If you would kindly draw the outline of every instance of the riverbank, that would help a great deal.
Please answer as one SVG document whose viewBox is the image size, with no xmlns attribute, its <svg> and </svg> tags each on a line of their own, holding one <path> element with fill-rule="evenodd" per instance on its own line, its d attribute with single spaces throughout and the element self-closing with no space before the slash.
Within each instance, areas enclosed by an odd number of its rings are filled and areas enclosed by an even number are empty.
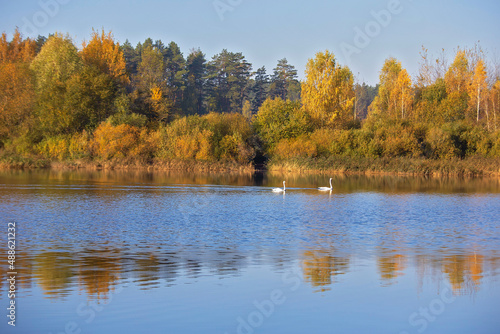
<svg viewBox="0 0 500 334">
<path fill-rule="evenodd" d="M 180 160 L 168 161 L 157 161 L 147 162 L 130 159 L 118 159 L 107 161 L 88 161 L 84 160 L 66 161 L 53 161 L 41 158 L 33 157 L 26 158 L 20 157 L 0 157 L 0 169 L 60 169 L 75 170 L 79 169 L 94 170 L 124 170 L 173 171 L 213 172 L 222 172 L 226 171 L 239 172 L 253 172 L 255 169 L 252 163 L 242 164 L 232 161 L 225 162 L 217 161 L 213 162 L 203 161 Z"/>
<path fill-rule="evenodd" d="M 336 174 L 347 174 L 370 175 L 374 174 L 389 175 L 419 175 L 442 176 L 459 176 L 474 177 L 479 176 L 500 177 L 500 158 L 471 157 L 464 159 L 445 159 L 438 160 L 432 159 L 399 157 L 391 158 L 385 157 L 373 158 L 342 156 L 332 156 L 328 158 L 298 158 L 279 161 L 275 160 L 268 161 L 267 166 L 263 165 L 257 168 L 252 164 L 242 164 L 232 161 L 193 161 L 189 160 L 159 161 L 146 162 L 142 161 L 121 159 L 101 162 L 80 160 L 72 161 L 53 161 L 46 159 L 34 157 L 25 158 L 12 156 L 6 157 L 0 157 L 0 169 L 51 169 L 128 170 L 169 171 L 220 172 L 229 171 L 236 172 L 271 171 L 301 173 Z"/>
<path fill-rule="evenodd" d="M 346 156 L 332 156 L 332 157 L 320 159 L 300 158 L 292 160 L 282 161 L 274 161 L 270 162 L 268 167 L 271 171 L 294 172 L 321 173 L 336 174 L 336 173 L 349 174 L 363 174 L 367 175 L 376 174 L 399 175 L 419 175 L 442 176 L 463 176 L 472 177 L 481 176 L 500 177 L 500 159 L 495 158 L 472 157 L 464 159 L 434 160 L 430 159 L 398 157 L 392 158 L 383 157 L 379 158 L 352 157 Z"/>
</svg>

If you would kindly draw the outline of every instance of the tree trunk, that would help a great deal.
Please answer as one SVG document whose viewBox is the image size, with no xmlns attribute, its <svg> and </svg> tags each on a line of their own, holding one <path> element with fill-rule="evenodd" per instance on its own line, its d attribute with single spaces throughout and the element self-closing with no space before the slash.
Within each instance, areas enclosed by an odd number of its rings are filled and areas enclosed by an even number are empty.
<svg viewBox="0 0 500 334">
<path fill-rule="evenodd" d="M 354 120 L 356 120 L 357 112 L 357 97 L 355 97 L 354 110 Z"/>
<path fill-rule="evenodd" d="M 478 84 L 477 100 L 477 123 L 479 122 L 479 118 L 480 104 L 480 88 Z"/>
<path fill-rule="evenodd" d="M 494 121 L 494 125 L 495 131 L 497 130 L 497 126 L 496 113 L 496 109 L 495 100 L 494 96 L 492 100 L 493 102 L 493 109 Z M 499 99 L 500 101 L 500 93 L 499 91 L 498 98 L 497 103 Z"/>
<path fill-rule="evenodd" d="M 489 104 L 487 100 L 486 102 L 486 106 L 485 111 L 487 119 L 487 128 L 488 132 L 490 131 L 489 116 Z"/>
<path fill-rule="evenodd" d="M 402 89 L 401 100 L 401 111 L 402 119 L 404 119 L 404 89 Z"/>
</svg>

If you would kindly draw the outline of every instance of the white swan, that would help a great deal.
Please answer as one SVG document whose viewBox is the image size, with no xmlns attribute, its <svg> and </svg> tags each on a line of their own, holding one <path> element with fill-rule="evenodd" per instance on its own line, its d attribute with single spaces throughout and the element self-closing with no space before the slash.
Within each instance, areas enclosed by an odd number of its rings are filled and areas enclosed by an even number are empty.
<svg viewBox="0 0 500 334">
<path fill-rule="evenodd" d="M 333 189 L 332 184 L 332 179 L 331 177 L 329 181 L 330 187 L 319 187 L 318 190 L 323 191 L 331 191 Z"/>
<path fill-rule="evenodd" d="M 273 188 L 272 191 L 276 193 L 286 192 L 285 180 L 284 182 L 283 180 L 283 188 Z"/>
</svg>

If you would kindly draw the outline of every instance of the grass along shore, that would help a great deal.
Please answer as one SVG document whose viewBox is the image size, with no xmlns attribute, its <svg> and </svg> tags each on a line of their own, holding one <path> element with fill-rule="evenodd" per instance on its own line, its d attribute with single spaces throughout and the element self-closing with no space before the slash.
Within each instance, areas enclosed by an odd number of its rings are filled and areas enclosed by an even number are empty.
<svg viewBox="0 0 500 334">
<path fill-rule="evenodd" d="M 115 159 L 107 161 L 67 160 L 69 161 L 53 161 L 39 157 L 32 157 L 4 156 L 0 158 L 0 169 L 65 169 L 110 170 L 116 169 L 119 170 L 147 170 L 170 171 L 219 172 L 226 171 L 253 172 L 255 168 L 252 163 L 244 164 L 240 164 L 233 161 L 223 162 L 219 161 L 213 162 L 187 160 L 157 161 L 147 162 L 131 159 Z"/>
<path fill-rule="evenodd" d="M 435 159 L 400 157 L 380 157 L 374 158 L 343 156 L 333 156 L 326 158 L 298 158 L 283 160 L 269 160 L 267 165 L 241 164 L 234 161 L 221 162 L 217 161 L 174 160 L 170 161 L 153 161 L 147 162 L 131 159 L 115 159 L 108 161 L 90 161 L 84 160 L 62 161 L 51 160 L 40 157 L 23 157 L 11 156 L 0 156 L 0 169 L 61 169 L 116 170 L 181 171 L 210 172 L 251 172 L 259 170 L 306 173 L 362 174 L 369 175 L 375 174 L 390 175 L 421 175 L 444 176 L 459 176 L 474 177 L 479 176 L 500 177 L 500 158 L 468 157 L 464 159 L 455 158 L 451 159 Z"/>
<path fill-rule="evenodd" d="M 328 158 L 313 159 L 309 158 L 300 158 L 284 161 L 270 161 L 268 168 L 271 171 L 315 173 L 323 173 L 364 174 L 415 175 L 448 176 L 463 176 L 472 177 L 481 176 L 500 177 L 500 158 L 471 157 L 463 159 L 435 160 L 431 159 L 400 157 L 391 158 L 385 157 L 373 158 L 342 156 L 333 156 Z"/>
</svg>

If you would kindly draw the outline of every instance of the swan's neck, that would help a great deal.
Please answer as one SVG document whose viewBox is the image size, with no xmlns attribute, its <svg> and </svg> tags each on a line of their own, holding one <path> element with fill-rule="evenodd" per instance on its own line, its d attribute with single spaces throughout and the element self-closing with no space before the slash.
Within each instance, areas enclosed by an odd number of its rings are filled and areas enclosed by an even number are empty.
<svg viewBox="0 0 500 334">
<path fill-rule="evenodd" d="M 330 184 L 330 188 L 332 188 L 332 180 L 331 178 L 329 182 Z"/>
</svg>

